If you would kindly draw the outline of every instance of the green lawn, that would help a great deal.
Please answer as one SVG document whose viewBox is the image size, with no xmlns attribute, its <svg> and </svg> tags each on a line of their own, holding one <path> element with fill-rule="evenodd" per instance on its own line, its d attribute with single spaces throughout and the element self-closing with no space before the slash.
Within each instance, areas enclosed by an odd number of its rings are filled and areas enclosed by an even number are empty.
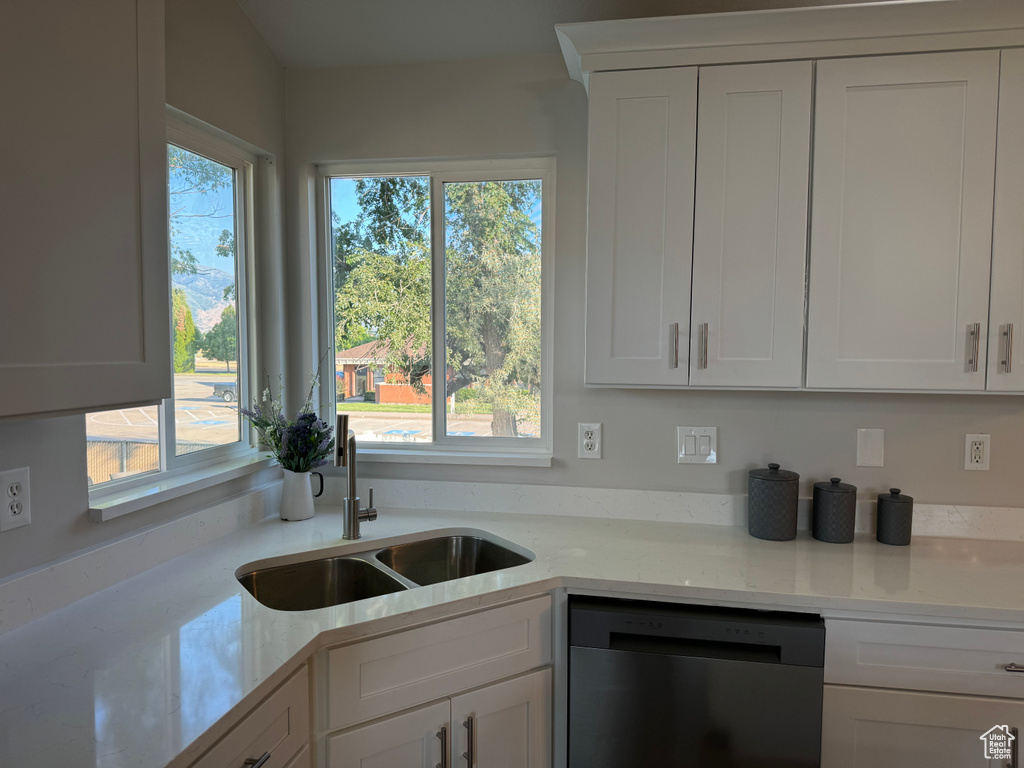
<svg viewBox="0 0 1024 768">
<path fill-rule="evenodd" d="M 361 403 L 338 403 L 337 408 L 338 412 L 375 412 L 398 413 L 431 413 L 431 405 L 394 404 L 380 404 L 367 402 Z"/>
</svg>

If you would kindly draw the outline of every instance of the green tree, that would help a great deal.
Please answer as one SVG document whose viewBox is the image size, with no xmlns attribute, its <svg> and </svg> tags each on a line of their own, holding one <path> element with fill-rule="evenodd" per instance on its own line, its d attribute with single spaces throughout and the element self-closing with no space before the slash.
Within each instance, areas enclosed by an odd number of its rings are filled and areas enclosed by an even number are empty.
<svg viewBox="0 0 1024 768">
<path fill-rule="evenodd" d="M 422 378 L 430 369 L 430 307 L 429 186 L 425 179 L 412 177 L 360 178 L 355 184 L 360 213 L 355 221 L 342 223 L 333 217 L 335 246 L 334 263 L 336 325 L 335 332 L 336 349 L 343 350 L 374 340 L 383 341 L 379 353 L 387 370 L 400 371 L 415 387 L 422 387 Z"/>
<path fill-rule="evenodd" d="M 492 406 L 492 434 L 516 437 L 520 420 L 539 418 L 540 382 L 540 292 L 541 284 L 540 231 L 532 215 L 540 205 L 540 181 L 506 181 L 445 184 L 445 304 L 449 394 L 474 383 Z M 342 224 L 335 219 L 336 338 L 339 350 L 353 345 L 356 330 L 388 343 L 387 367 L 406 372 L 415 385 L 429 369 L 430 300 L 429 189 L 425 180 L 403 177 L 381 179 L 359 179 L 356 189 L 361 212 L 355 221 Z"/>
<path fill-rule="evenodd" d="M 191 311 L 184 290 L 173 286 L 172 293 L 172 318 L 174 334 L 174 373 L 181 373 L 194 372 L 197 340 L 195 327 Z"/>
<path fill-rule="evenodd" d="M 169 233 L 171 245 L 171 274 L 198 274 L 200 270 L 198 260 L 190 249 L 177 245 L 180 223 L 183 219 L 195 216 L 215 216 L 219 212 L 191 213 L 188 202 L 192 196 L 206 194 L 230 186 L 233 180 L 231 169 L 187 150 L 168 144 L 169 206 Z M 232 236 L 230 254 L 222 255 L 233 255 L 234 245 Z"/>
<path fill-rule="evenodd" d="M 531 216 L 540 202 L 541 186 L 540 181 L 522 181 L 446 183 L 445 188 L 445 244 L 446 340 L 450 392 L 476 382 L 492 404 L 492 434 L 503 436 L 518 436 L 519 420 L 539 418 L 540 386 L 541 249 L 539 228 Z"/>
<path fill-rule="evenodd" d="M 227 370 L 230 371 L 230 362 L 237 360 L 237 318 L 235 308 L 233 304 L 225 308 L 218 323 L 209 331 L 203 335 L 200 345 L 200 350 L 206 358 L 225 362 Z"/>
</svg>

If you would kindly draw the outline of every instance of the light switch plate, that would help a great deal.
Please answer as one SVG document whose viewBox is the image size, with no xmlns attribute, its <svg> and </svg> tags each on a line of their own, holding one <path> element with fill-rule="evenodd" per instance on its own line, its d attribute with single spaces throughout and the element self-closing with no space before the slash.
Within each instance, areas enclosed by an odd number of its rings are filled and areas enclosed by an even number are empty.
<svg viewBox="0 0 1024 768">
<path fill-rule="evenodd" d="M 684 464 L 717 464 L 717 427 L 677 427 L 677 463 Z"/>
<path fill-rule="evenodd" d="M 884 467 L 884 429 L 857 429 L 857 466 L 864 467 Z"/>
</svg>

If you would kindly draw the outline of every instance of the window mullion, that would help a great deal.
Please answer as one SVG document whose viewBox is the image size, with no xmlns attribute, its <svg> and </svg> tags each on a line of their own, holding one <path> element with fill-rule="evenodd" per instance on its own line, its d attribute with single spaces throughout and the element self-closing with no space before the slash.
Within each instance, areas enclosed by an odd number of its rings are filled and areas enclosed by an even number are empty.
<svg viewBox="0 0 1024 768">
<path fill-rule="evenodd" d="M 447 443 L 446 382 L 447 377 L 445 301 L 444 218 L 444 185 L 440 177 L 432 174 L 430 199 L 432 296 L 431 309 L 431 321 L 433 348 L 431 359 L 432 371 L 432 421 L 433 443 L 438 444 Z"/>
</svg>

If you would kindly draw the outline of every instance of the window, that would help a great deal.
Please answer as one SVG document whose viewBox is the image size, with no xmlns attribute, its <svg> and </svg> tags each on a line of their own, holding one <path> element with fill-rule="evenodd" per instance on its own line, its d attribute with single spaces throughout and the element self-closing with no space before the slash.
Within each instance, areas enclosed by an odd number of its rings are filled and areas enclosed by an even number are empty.
<svg viewBox="0 0 1024 768">
<path fill-rule="evenodd" d="M 329 314 L 324 348 L 333 349 L 334 365 L 321 378 L 334 377 L 335 387 L 324 394 L 344 414 L 360 442 L 373 444 L 375 455 L 421 453 L 550 455 L 550 264 L 554 171 L 553 161 L 489 162 L 438 164 L 426 168 L 410 166 L 328 168 L 323 172 L 329 251 L 324 272 Z"/>
<path fill-rule="evenodd" d="M 155 472 L 172 470 L 249 449 L 248 430 L 243 428 L 237 404 L 247 402 L 246 286 L 253 158 L 240 149 L 189 126 L 176 124 L 168 127 L 167 156 L 173 395 L 159 405 L 94 412 L 86 415 L 88 476 L 93 487 Z"/>
</svg>

